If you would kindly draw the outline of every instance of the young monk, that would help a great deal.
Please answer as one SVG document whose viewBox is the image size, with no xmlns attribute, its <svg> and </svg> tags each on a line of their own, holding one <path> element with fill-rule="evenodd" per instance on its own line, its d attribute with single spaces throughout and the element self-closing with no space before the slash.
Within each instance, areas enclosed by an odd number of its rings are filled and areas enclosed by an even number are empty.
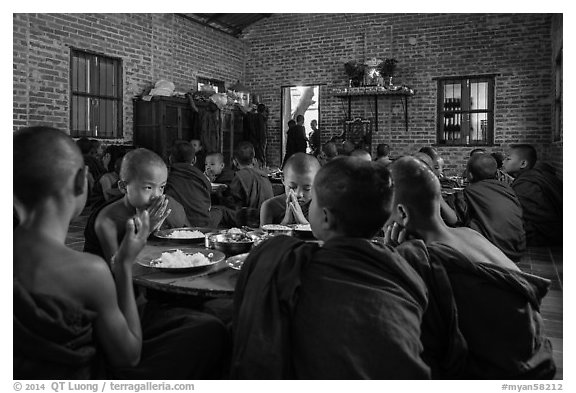
<svg viewBox="0 0 576 393">
<path fill-rule="evenodd" d="M 188 142 L 182 141 L 173 146 L 169 157 L 170 165 L 170 170 L 166 185 L 166 194 L 180 203 L 184 208 L 188 221 L 194 226 L 212 226 L 212 221 L 210 213 L 211 207 L 211 185 L 204 173 L 194 166 L 195 160 L 195 151 L 192 145 Z"/>
<path fill-rule="evenodd" d="M 477 231 L 496 246 L 513 261 L 518 262 L 526 247 L 525 234 L 522 218 L 522 209 L 516 194 L 510 186 L 497 179 L 497 162 L 490 154 L 478 154 L 470 157 L 467 166 L 469 185 L 464 191 L 465 205 L 458 205 L 464 208 L 458 215 L 462 220 L 462 224 Z"/>
<path fill-rule="evenodd" d="M 392 184 L 387 170 L 381 165 L 344 156 L 327 164 L 319 170 L 314 180 L 309 217 L 313 234 L 324 243 L 323 247 L 287 236 L 278 236 L 262 243 L 250 253 L 243 266 L 236 287 L 234 300 L 232 378 L 263 379 L 420 379 L 429 377 L 429 371 L 421 359 L 420 326 L 422 313 L 427 303 L 423 282 L 401 257 L 389 248 L 380 247 L 369 241 L 388 218 L 392 193 Z"/>
<path fill-rule="evenodd" d="M 151 218 L 150 232 L 156 230 L 170 214 L 171 210 L 167 209 L 168 201 L 163 194 L 167 179 L 167 169 L 163 160 L 155 153 L 143 148 L 130 151 L 124 157 L 121 165 L 119 187 L 123 197 L 105 205 L 91 214 L 85 230 L 85 250 L 100 256 L 109 262 L 117 250 L 120 240 L 124 237 L 125 231 L 124 222 L 135 214 L 147 209 Z"/>
<path fill-rule="evenodd" d="M 234 177 L 234 171 L 225 167 L 224 158 L 222 154 L 217 152 L 211 152 L 206 155 L 205 169 L 204 173 L 212 183 L 226 184 L 228 187 L 232 181 Z"/>
<path fill-rule="evenodd" d="M 552 378 L 555 372 L 551 344 L 542 334 L 542 318 L 539 313 L 539 305 L 549 286 L 548 280 L 522 273 L 514 263 L 495 246 L 477 232 L 469 228 L 449 228 L 440 217 L 440 183 L 432 171 L 423 163 L 412 157 L 402 157 L 390 166 L 394 187 L 393 211 L 387 227 L 386 238 L 392 244 L 402 243 L 406 239 L 418 239 L 405 242 L 396 248 L 420 274 L 428 286 L 430 301 L 422 326 L 423 357 L 432 369 L 433 378 L 446 379 L 506 379 L 529 378 L 537 379 Z"/>
<path fill-rule="evenodd" d="M 530 145 L 523 144 L 519 145 L 512 145 L 503 165 L 505 172 L 516 178 L 511 185 L 518 197 L 523 210 L 524 225 L 526 232 L 527 244 L 535 246 L 556 245 L 563 244 L 563 185 L 549 165 L 537 163 L 537 151 Z"/>
<path fill-rule="evenodd" d="M 181 317 L 164 330 L 156 331 L 155 339 L 146 341 L 146 332 L 142 330 L 133 291 L 132 278 L 132 263 L 145 244 L 149 231 L 149 214 L 147 210 L 138 211 L 124 222 L 124 233 L 110 269 L 102 258 L 88 253 L 77 252 L 64 245 L 70 221 L 83 210 L 87 195 L 87 172 L 80 150 L 68 135 L 56 129 L 47 127 L 31 127 L 14 132 L 14 201 L 23 222 L 14 230 L 13 289 L 13 334 L 14 350 L 13 375 L 15 379 L 179 379 L 209 376 L 207 369 L 218 366 L 223 351 L 224 327 L 216 320 L 202 328 L 183 324 L 188 319 Z M 48 154 L 50 161 L 38 155 L 38 150 Z M 189 338 L 202 335 L 203 339 L 192 343 Z M 208 349 L 206 341 L 216 343 Z M 194 360 L 193 353 L 202 358 Z"/>
<path fill-rule="evenodd" d="M 269 199 L 262 204 L 260 215 L 260 225 L 271 224 L 279 224 L 283 225 L 292 224 L 309 224 L 308 216 L 311 199 L 311 191 L 313 182 L 317 172 L 320 168 L 320 163 L 314 156 L 304 153 L 296 153 L 289 158 L 284 167 L 283 174 L 283 181 L 285 193 Z"/>
<path fill-rule="evenodd" d="M 337 147 L 335 143 L 331 141 L 327 141 L 322 147 L 321 152 L 318 157 L 319 160 L 322 166 L 333 159 L 338 156 L 338 151 Z"/>
<path fill-rule="evenodd" d="M 260 221 L 259 216 L 262 203 L 274 196 L 272 186 L 266 172 L 255 168 L 255 153 L 253 145 L 250 142 L 244 141 L 239 143 L 234 153 L 234 161 L 237 168 L 238 168 L 230 185 L 230 195 L 229 206 L 236 211 L 236 225 L 241 225 L 258 226 Z"/>
<path fill-rule="evenodd" d="M 205 163 L 206 151 L 202 142 L 200 139 L 191 139 L 189 143 L 193 146 L 195 154 L 195 160 L 194 164 L 199 171 L 204 171 Z"/>
</svg>

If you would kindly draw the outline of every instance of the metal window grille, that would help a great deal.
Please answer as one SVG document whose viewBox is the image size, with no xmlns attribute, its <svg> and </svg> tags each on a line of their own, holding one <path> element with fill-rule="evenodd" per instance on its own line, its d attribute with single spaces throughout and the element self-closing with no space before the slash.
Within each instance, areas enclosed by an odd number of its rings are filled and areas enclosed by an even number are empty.
<svg viewBox="0 0 576 393">
<path fill-rule="evenodd" d="M 494 137 L 494 76 L 470 77 L 438 79 L 438 111 L 437 138 L 438 144 L 453 145 L 493 145 Z"/>
<path fill-rule="evenodd" d="M 72 137 L 117 138 L 122 137 L 122 67 L 121 60 L 72 48 L 71 52 L 70 83 L 70 129 Z"/>
</svg>

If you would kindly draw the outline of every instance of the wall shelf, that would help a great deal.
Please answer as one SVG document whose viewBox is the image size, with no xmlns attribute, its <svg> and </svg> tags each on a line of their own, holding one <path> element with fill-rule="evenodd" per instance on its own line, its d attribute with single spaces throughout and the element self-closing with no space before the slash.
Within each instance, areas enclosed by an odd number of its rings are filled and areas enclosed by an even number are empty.
<svg viewBox="0 0 576 393">
<path fill-rule="evenodd" d="M 375 124 L 374 131 L 378 133 L 378 97 L 397 97 L 401 100 L 404 112 L 404 119 L 406 132 L 408 132 L 408 124 L 409 120 L 408 111 L 408 97 L 413 96 L 415 91 L 402 85 L 394 89 L 394 90 L 376 86 L 368 86 L 364 87 L 337 88 L 333 91 L 334 95 L 342 99 L 348 99 L 348 121 L 352 120 L 352 98 L 356 99 L 364 97 L 374 97 L 374 106 Z"/>
</svg>

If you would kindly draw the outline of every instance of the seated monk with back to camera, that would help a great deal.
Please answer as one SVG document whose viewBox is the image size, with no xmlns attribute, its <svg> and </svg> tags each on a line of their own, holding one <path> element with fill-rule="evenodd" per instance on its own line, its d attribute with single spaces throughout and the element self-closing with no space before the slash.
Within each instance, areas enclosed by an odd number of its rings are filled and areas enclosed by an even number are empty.
<svg viewBox="0 0 576 393">
<path fill-rule="evenodd" d="M 523 210 L 523 218 L 527 244 L 533 246 L 563 245 L 563 185 L 561 180 L 557 178 L 552 168 L 544 163 L 537 163 L 537 153 L 533 146 L 524 144 L 512 145 L 503 165 L 505 171 L 516 179 L 510 184 L 518 197 Z"/>
<path fill-rule="evenodd" d="M 23 222 L 14 230 L 13 341 L 13 371 L 15 379 L 179 379 L 215 376 L 213 368 L 219 367 L 223 349 L 221 341 L 225 339 L 224 329 L 220 323 L 219 340 L 215 340 L 218 325 L 213 324 L 201 330 L 182 323 L 183 318 L 172 320 L 172 324 L 162 331 L 156 331 L 154 339 L 148 340 L 141 326 L 132 284 L 132 265 L 139 252 L 144 246 L 149 233 L 149 212 L 145 209 L 135 212 L 125 220 L 123 234 L 110 268 L 102 258 L 88 253 L 78 252 L 65 246 L 65 241 L 70 221 L 82 212 L 87 198 L 87 172 L 80 150 L 68 135 L 56 129 L 47 127 L 30 127 L 14 132 L 14 178 L 14 200 Z M 49 161 L 37 155 L 38 150 L 50 155 Z M 202 341 L 188 339 L 200 334 L 204 336 Z M 214 345 L 204 344 L 210 340 Z"/>
<path fill-rule="evenodd" d="M 539 312 L 540 304 L 548 289 L 550 282 L 542 278 L 524 273 L 495 246 L 477 232 L 469 228 L 449 228 L 440 217 L 440 184 L 438 179 L 426 165 L 412 157 L 403 157 L 390 165 L 394 187 L 393 211 L 386 230 L 386 241 L 390 244 L 400 244 L 396 249 L 420 274 L 428 286 L 429 302 L 422 325 L 423 358 L 431 366 L 433 379 L 540 379 L 553 378 L 555 371 L 551 343 L 542 333 L 543 320 Z"/>
<path fill-rule="evenodd" d="M 260 225 L 271 224 L 279 224 L 283 225 L 292 224 L 309 224 L 308 216 L 311 199 L 311 191 L 313 182 L 316 175 L 321 166 L 319 162 L 314 156 L 304 153 L 296 153 L 289 158 L 284 166 L 283 175 L 283 181 L 285 193 L 269 199 L 262 204 L 260 215 Z"/>
<path fill-rule="evenodd" d="M 255 151 L 252 143 L 245 141 L 241 141 L 237 146 L 234 153 L 234 158 L 235 166 L 238 168 L 230 185 L 230 196 L 227 201 L 227 206 L 233 210 L 234 217 L 228 218 L 229 226 L 237 226 L 246 225 L 258 227 L 260 220 L 259 216 L 262 203 L 274 196 L 272 185 L 267 175 L 264 171 L 255 168 Z"/>
<path fill-rule="evenodd" d="M 217 226 L 220 219 L 217 214 L 211 211 L 211 186 L 210 182 L 201 170 L 194 165 L 196 160 L 195 151 L 191 143 L 184 141 L 180 141 L 173 145 L 169 155 L 170 169 L 165 189 L 166 195 L 178 201 L 183 207 L 188 221 L 192 226 Z"/>
<path fill-rule="evenodd" d="M 459 222 L 460 225 L 472 228 L 481 234 L 513 261 L 518 262 L 526 248 L 526 243 L 522 217 L 522 208 L 514 190 L 507 184 L 497 179 L 497 163 L 493 156 L 486 154 L 477 154 L 470 157 L 467 166 L 467 172 L 469 184 L 464 190 L 464 203 L 457 205 Z M 456 225 L 456 221 L 448 224 Z"/>
<path fill-rule="evenodd" d="M 304 242 L 288 236 L 277 236 L 263 242 L 250 253 L 240 272 L 234 296 L 232 378 L 253 379 L 429 379 L 429 370 L 421 358 L 420 326 L 427 299 L 424 283 L 414 270 L 392 249 L 375 244 L 371 240 L 388 218 L 392 193 L 392 182 L 384 165 L 346 157 L 328 163 L 319 170 L 314 180 L 309 218 L 313 233 L 325 245 Z"/>
</svg>

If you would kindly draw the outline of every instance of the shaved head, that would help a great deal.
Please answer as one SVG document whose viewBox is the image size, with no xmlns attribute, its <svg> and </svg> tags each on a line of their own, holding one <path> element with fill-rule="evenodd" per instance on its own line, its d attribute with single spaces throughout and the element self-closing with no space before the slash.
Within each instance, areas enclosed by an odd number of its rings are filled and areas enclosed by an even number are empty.
<svg viewBox="0 0 576 393">
<path fill-rule="evenodd" d="M 527 161 L 528 165 L 528 169 L 532 169 L 536 163 L 537 159 L 537 153 L 535 149 L 532 145 L 526 144 L 516 144 L 511 146 L 511 150 L 517 154 L 520 159 Z"/>
<path fill-rule="evenodd" d="M 210 157 L 214 157 L 215 158 L 217 163 L 224 163 L 224 158 L 222 153 L 216 152 L 211 152 L 206 155 L 206 158 Z"/>
<path fill-rule="evenodd" d="M 330 161 L 320 169 L 314 181 L 314 187 L 315 197 L 319 207 L 329 209 L 337 218 L 340 230 L 348 236 L 355 237 L 369 238 L 373 237 L 389 217 L 391 209 L 392 191 L 392 184 L 389 172 L 383 164 L 364 161 L 348 157 L 343 157 L 339 159 Z"/>
<path fill-rule="evenodd" d="M 414 157 L 407 156 L 398 159 L 389 166 L 394 184 L 394 205 L 402 204 L 417 215 L 423 218 L 432 217 L 439 208 L 441 193 L 441 188 L 439 180 L 429 167 L 423 162 Z"/>
<path fill-rule="evenodd" d="M 328 158 L 333 158 L 337 156 L 338 152 L 336 144 L 334 142 L 328 141 L 330 142 L 325 143 L 323 147 L 322 146 L 322 151 L 325 153 Z"/>
<path fill-rule="evenodd" d="M 13 175 L 14 195 L 26 208 L 31 208 L 47 198 L 56 195 L 64 190 L 69 181 L 84 167 L 84 161 L 80 150 L 76 143 L 65 133 L 55 128 L 38 126 L 23 128 L 13 134 Z"/>
<path fill-rule="evenodd" d="M 413 157 L 419 160 L 428 166 L 429 169 L 433 170 L 434 166 L 434 163 L 431 157 L 428 155 L 422 152 L 418 152 L 414 154 L 413 153 Z"/>
<path fill-rule="evenodd" d="M 467 164 L 467 169 L 470 174 L 472 174 L 472 177 L 471 181 L 474 182 L 487 179 L 495 179 L 497 171 L 497 163 L 495 159 L 491 155 L 487 154 L 476 154 L 471 156 Z"/>
<path fill-rule="evenodd" d="M 315 173 L 319 170 L 321 166 L 317 158 L 312 155 L 300 152 L 298 152 L 289 157 L 284 166 L 282 171 L 286 172 L 290 170 L 295 173 L 300 174 L 311 172 Z"/>
<path fill-rule="evenodd" d="M 372 161 L 372 158 L 370 154 L 366 150 L 362 149 L 357 149 L 353 151 L 350 154 L 351 157 L 355 157 L 368 161 Z"/>
<path fill-rule="evenodd" d="M 242 165 L 248 165 L 252 164 L 255 156 L 255 152 L 254 147 L 252 143 L 247 141 L 241 141 L 237 146 L 234 152 L 234 156 L 238 163 Z"/>
<path fill-rule="evenodd" d="M 138 176 L 139 172 L 144 168 L 150 166 L 157 166 L 166 168 L 166 165 L 160 156 L 150 150 L 143 148 L 138 148 L 127 153 L 124 157 L 121 165 L 120 176 L 121 180 L 128 182 Z"/>
</svg>

